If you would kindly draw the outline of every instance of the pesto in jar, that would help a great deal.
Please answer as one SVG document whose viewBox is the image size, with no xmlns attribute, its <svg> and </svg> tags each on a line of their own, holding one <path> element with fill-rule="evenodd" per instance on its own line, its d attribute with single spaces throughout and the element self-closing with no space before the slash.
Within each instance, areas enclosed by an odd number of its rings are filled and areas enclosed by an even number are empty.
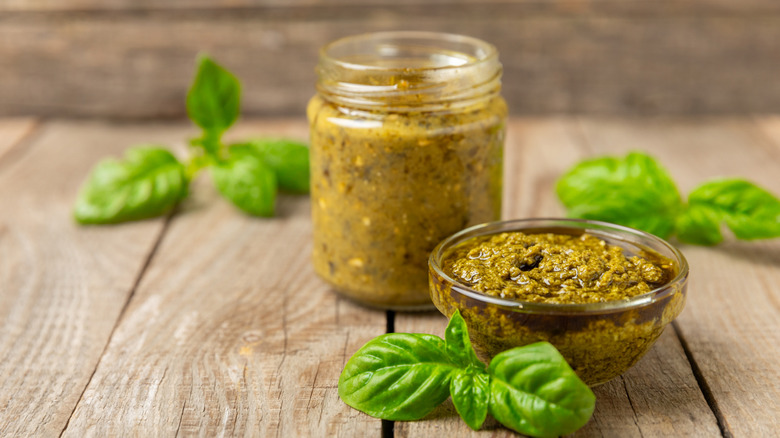
<svg viewBox="0 0 780 438">
<path fill-rule="evenodd" d="M 409 309 L 431 307 L 427 281 L 427 257 L 437 243 L 452 233 L 472 225 L 498 219 L 501 210 L 503 148 L 507 107 L 500 95 L 500 65 L 491 45 L 465 37 L 413 32 L 358 36 L 324 49 L 319 68 L 318 94 L 312 98 L 306 111 L 310 122 L 313 237 L 313 264 L 318 275 L 334 287 L 336 291 L 364 304 L 385 308 Z M 408 54 L 385 57 L 388 45 Z M 454 37 L 461 52 L 442 49 L 439 45 L 448 46 Z M 475 45 L 474 53 L 464 52 L 469 45 Z"/>
</svg>

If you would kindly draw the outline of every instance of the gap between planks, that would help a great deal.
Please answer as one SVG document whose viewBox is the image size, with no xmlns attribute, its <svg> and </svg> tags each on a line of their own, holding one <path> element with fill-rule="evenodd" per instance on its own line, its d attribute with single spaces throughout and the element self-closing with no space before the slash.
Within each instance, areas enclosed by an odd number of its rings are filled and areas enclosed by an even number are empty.
<svg viewBox="0 0 780 438">
<path fill-rule="evenodd" d="M 127 299 L 117 318 L 114 326 L 109 335 L 106 345 L 110 343 L 116 329 L 124 317 L 125 311 L 131 301 L 140 282 L 143 278 L 149 265 L 152 261 L 157 250 L 165 236 L 167 229 L 172 219 L 170 216 L 164 224 L 163 228 L 158 233 L 158 235 L 135 280 L 131 289 L 130 295 Z M 696 375 L 696 362 L 692 359 L 693 355 L 680 331 L 675 323 L 674 331 L 678 339 L 683 346 L 687 358 Z M 395 312 L 386 312 L 386 331 L 391 332 L 395 331 Z M 710 407 L 712 410 L 712 406 L 702 383 L 706 384 L 701 371 L 696 376 L 696 380 Z M 722 416 L 717 411 L 713 410 L 714 415 L 718 421 L 718 426 L 721 427 L 721 431 L 724 436 L 729 436 L 721 425 L 724 421 Z M 390 426 L 389 431 L 390 435 L 384 435 L 384 427 L 383 430 L 383 436 L 394 436 L 394 424 L 389 422 Z M 99 366 L 105 352 L 105 347 L 97 362 L 95 369 Z M 13 148 L 19 150 L 19 153 L 26 153 L 18 143 Z M 0 157 L 0 167 L 3 163 L 5 157 Z M 92 376 L 85 387 L 86 388 L 92 380 Z M 78 401 L 80 402 L 83 395 L 83 391 Z M 576 127 L 580 129 L 579 122 Z M 67 429 L 67 423 L 63 431 Z M 70 422 L 70 416 L 67 421 Z"/>
<path fill-rule="evenodd" d="M 723 438 L 730 438 L 733 436 L 728 428 L 724 415 L 720 409 L 705 377 L 698 366 L 685 338 L 679 329 L 677 321 L 672 321 L 671 328 L 681 347 L 687 360 L 692 373 L 700 391 L 716 420 L 718 427 Z M 573 136 L 580 145 L 589 155 L 593 155 L 594 148 L 584 128 L 584 122 L 582 117 L 575 117 L 572 129 Z M 630 405 L 636 419 L 638 414 L 627 388 L 625 388 Z M 623 382 L 625 387 L 625 378 L 621 376 Z M 641 432 L 641 427 L 637 426 Z"/>
<path fill-rule="evenodd" d="M 601 385 L 596 391 L 601 402 L 589 424 L 575 436 L 662 436 L 670 431 L 668 427 L 700 431 L 699 435 L 721 436 L 717 422 L 692 373 L 692 365 L 680 347 L 681 340 L 674 331 L 668 330 L 657 345 L 637 367 L 612 384 Z M 505 199 L 504 218 L 561 216 L 561 208 L 552 197 L 538 195 L 552 192 L 555 178 L 576 161 L 595 154 L 604 154 L 590 140 L 578 116 L 550 119 L 516 119 L 510 123 L 506 148 L 506 163 L 511 163 L 505 171 Z M 427 422 L 396 423 L 397 436 L 428 436 L 435 431 L 459 437 L 473 437 L 490 434 L 504 436 L 515 436 L 512 432 L 493 424 L 481 432 L 473 432 L 465 429 L 451 407 L 446 413 L 435 416 Z M 443 332 L 445 320 L 436 321 L 400 313 L 395 324 L 399 331 L 422 332 L 439 334 Z M 678 412 L 672 421 L 661 424 L 649 415 L 664 415 L 668 413 L 667 404 L 678 405 L 689 398 L 696 398 L 691 409 L 699 415 L 700 425 Z M 656 386 L 661 380 L 650 378 L 664 368 L 670 377 L 662 379 L 673 383 Z M 653 389 L 649 395 L 642 395 L 649 388 Z M 548 163 L 548 166 L 539 166 L 534 163 Z"/>
<path fill-rule="evenodd" d="M 43 434 L 54 437 L 60 433 L 92 372 L 137 276 L 165 220 L 146 221 L 114 228 L 78 227 L 72 220 L 72 200 L 89 168 L 101 156 L 121 151 L 123 140 L 133 144 L 151 133 L 169 141 L 182 129 L 158 126 L 121 126 L 100 121 L 52 121 L 46 120 L 28 138 L 29 145 L 16 145 L 12 155 L 3 157 L 0 226 L 0 251 L 9 257 L 1 257 L 0 274 L 3 278 L 0 297 L 1 355 L 0 404 L 3 408 L 0 418 L 0 434 L 27 436 Z M 31 126 L 26 119 L 0 120 L 0 147 L 4 150 Z"/>
<path fill-rule="evenodd" d="M 674 325 L 693 371 L 698 368 L 699 375 L 694 377 L 722 435 L 750 436 L 775 429 L 771 406 L 777 386 L 762 384 L 763 379 L 769 383 L 778 376 L 772 360 L 776 321 L 770 309 L 775 305 L 775 289 L 766 286 L 776 283 L 776 247 L 774 242 L 746 243 L 731 240 L 721 245 L 722 250 L 706 249 L 689 245 L 683 248 L 696 276 L 686 309 Z M 599 118 L 577 118 L 595 154 L 624 154 L 629 148 L 649 151 L 667 167 L 684 195 L 708 179 L 735 176 L 744 176 L 775 193 L 779 189 L 776 170 L 779 126 L 776 118 L 753 117 L 761 131 L 744 118 L 648 119 L 642 120 Z M 718 412 L 706 398 L 708 389 L 717 402 Z M 757 292 L 739 297 L 739 291 L 753 289 Z M 743 273 L 744 280 L 731 273 Z M 733 330 L 721 330 L 732 325 Z"/>
<path fill-rule="evenodd" d="M 82 400 L 87 389 L 91 383 L 97 370 L 102 362 L 105 354 L 112 340 L 117 329 L 122 321 L 129 306 L 145 274 L 160 246 L 169 228 L 169 226 L 179 209 L 177 207 L 170 213 L 166 217 L 163 225 L 156 238 L 152 247 L 144 261 L 135 279 L 129 294 L 104 345 L 101 353 L 90 375 L 70 413 L 66 422 L 59 435 L 60 438 L 65 433 L 76 410 Z"/>
<path fill-rule="evenodd" d="M 382 419 L 381 422 L 381 438 L 395 438 L 395 422 L 391 420 L 386 420 Z M 386 333 L 395 333 L 395 322 L 396 312 L 392 310 L 388 310 L 386 313 Z"/>
<path fill-rule="evenodd" d="M 733 435 L 728 427 L 726 420 L 708 383 L 695 359 L 691 350 L 684 336 L 679 329 L 677 321 L 672 321 L 671 327 L 679 341 L 685 355 L 691 367 L 692 372 L 702 394 L 716 419 L 718 427 L 723 438 L 732 438 Z"/>
<path fill-rule="evenodd" d="M 110 435 L 119 427 L 143 435 L 159 435 L 162 429 L 183 434 L 230 435 L 240 430 L 265 436 L 288 436 L 297 434 L 357 436 L 380 436 L 380 421 L 365 418 L 342 404 L 337 404 L 336 380 L 349 352 L 386 331 L 386 312 L 369 311 L 342 301 L 317 280 L 306 257 L 301 256 L 310 251 L 309 200 L 304 198 L 282 197 L 279 218 L 260 221 L 237 213 L 231 205 L 221 199 L 206 179 L 201 181 L 182 213 L 172 221 L 111 340 L 108 347 L 63 436 Z M 282 135 L 284 123 L 266 122 L 245 128 L 246 133 L 272 132 Z M 302 124 L 294 123 L 286 135 L 302 137 Z M 141 413 L 147 421 L 138 422 Z M 305 289 L 309 294 L 293 293 Z"/>
<path fill-rule="evenodd" d="M 699 389 L 713 415 L 717 421 L 717 425 L 723 438 L 731 438 L 732 434 L 729 430 L 724 417 L 704 376 L 699 368 L 687 343 L 681 332 L 678 328 L 677 321 L 672 321 L 671 328 L 681 347 L 687 360 Z M 574 120 L 572 128 L 572 132 L 577 141 L 580 145 L 589 155 L 593 155 L 594 148 L 584 129 L 582 117 L 577 116 Z M 625 386 L 625 378 L 621 375 L 620 379 L 622 380 L 631 408 L 634 413 L 635 420 L 638 414 L 628 390 Z M 637 426 L 641 432 L 641 427 Z"/>
</svg>

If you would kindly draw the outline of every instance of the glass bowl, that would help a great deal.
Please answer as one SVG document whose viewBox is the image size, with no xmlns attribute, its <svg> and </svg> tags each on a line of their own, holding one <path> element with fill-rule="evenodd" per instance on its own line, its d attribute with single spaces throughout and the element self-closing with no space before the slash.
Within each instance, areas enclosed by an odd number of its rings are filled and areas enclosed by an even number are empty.
<svg viewBox="0 0 780 438">
<path fill-rule="evenodd" d="M 525 219 L 486 223 L 465 229 L 445 239 L 432 252 L 429 259 L 429 285 L 433 304 L 448 318 L 458 309 L 467 323 L 472 342 L 480 357 L 487 362 L 495 355 L 505 350 L 540 341 L 548 341 L 557 348 L 584 382 L 592 386 L 607 382 L 629 369 L 648 351 L 667 325 L 679 315 L 685 304 L 688 274 L 688 264 L 681 252 L 665 241 L 655 236 L 635 229 L 599 221 L 567 219 Z M 515 301 L 491 296 L 475 290 L 452 278 L 443 271 L 442 263 L 454 247 L 474 237 L 514 231 L 521 231 L 528 234 L 547 233 L 578 235 L 587 233 L 622 248 L 627 255 L 651 250 L 672 261 L 676 272 L 670 282 L 647 293 L 623 300 L 580 304 L 564 304 Z"/>
</svg>

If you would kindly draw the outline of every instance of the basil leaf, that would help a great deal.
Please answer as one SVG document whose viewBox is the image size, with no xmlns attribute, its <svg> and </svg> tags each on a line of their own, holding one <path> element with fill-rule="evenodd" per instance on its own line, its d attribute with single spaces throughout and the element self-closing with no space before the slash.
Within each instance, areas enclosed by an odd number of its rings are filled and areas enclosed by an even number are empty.
<svg viewBox="0 0 780 438">
<path fill-rule="evenodd" d="M 212 158 L 216 160 L 220 154 L 221 144 L 221 139 L 222 131 L 203 131 L 202 137 L 190 139 L 190 145 L 193 146 L 202 148 L 207 153 L 204 155 Z"/>
<path fill-rule="evenodd" d="M 676 231 L 678 239 L 684 242 L 701 245 L 715 245 L 721 242 L 723 238 L 720 228 L 720 223 L 722 220 L 722 216 L 718 211 L 703 205 L 697 206 L 689 206 L 678 218 L 676 224 Z"/>
<path fill-rule="evenodd" d="M 373 417 L 391 420 L 415 420 L 424 417 L 448 397 L 450 381 L 453 373 L 457 368 L 447 357 L 443 340 L 433 335 L 419 334 L 392 333 L 380 336 L 370 341 L 354 354 L 345 367 L 340 377 L 338 385 L 339 395 L 345 403 Z"/>
<path fill-rule="evenodd" d="M 265 164 L 272 168 L 276 174 L 279 187 L 284 190 L 296 193 L 308 193 L 310 183 L 309 148 L 303 143 L 285 139 L 257 139 L 231 146 L 231 150 L 250 150 L 261 158 Z"/>
<path fill-rule="evenodd" d="M 186 103 L 189 118 L 206 132 L 203 142 L 211 142 L 235 122 L 239 114 L 240 100 L 240 83 L 235 76 L 205 55 L 200 55 L 198 63 L 198 70 L 187 96 Z"/>
<path fill-rule="evenodd" d="M 269 217 L 274 215 L 277 183 L 273 171 L 255 156 L 244 154 L 231 155 L 227 161 L 220 163 L 212 168 L 213 179 L 218 191 L 240 209 L 250 214 L 258 216 Z"/>
<path fill-rule="evenodd" d="M 666 170 L 651 157 L 642 153 L 634 152 L 621 159 L 610 157 L 599 158 L 585 161 L 575 166 L 559 179 L 556 188 L 559 199 L 569 211 L 570 216 L 578 218 L 602 220 L 641 229 L 661 237 L 668 237 L 674 229 L 676 216 L 683 207 L 678 190 Z"/>
<path fill-rule="evenodd" d="M 780 237 L 780 200 L 767 191 L 745 180 L 739 179 L 724 179 L 706 183 L 694 190 L 689 196 L 689 208 L 678 222 L 679 239 L 694 243 L 715 244 L 721 242 L 720 223 L 725 222 L 738 239 L 748 240 Z"/>
<path fill-rule="evenodd" d="M 595 396 L 585 383 L 580 380 L 558 351 L 549 343 L 541 342 L 501 352 L 493 358 L 488 369 L 490 376 L 490 393 L 489 412 L 502 424 L 520 433 L 535 436 L 556 436 L 569 434 L 583 426 L 589 419 L 595 407 Z"/>
<path fill-rule="evenodd" d="M 104 224 L 143 219 L 159 216 L 171 210 L 178 202 L 186 197 L 188 181 L 185 175 L 185 168 L 169 150 L 154 146 L 132 147 L 126 151 L 123 160 L 106 159 L 97 164 L 80 190 L 74 210 L 75 219 L 81 224 Z"/>
<path fill-rule="evenodd" d="M 468 426 L 474 430 L 479 430 L 486 419 L 488 408 L 490 389 L 490 376 L 483 371 L 478 370 L 472 367 L 466 371 L 456 374 L 450 384 L 450 391 L 453 403 L 458 413 Z"/>
<path fill-rule="evenodd" d="M 475 367 L 480 370 L 485 370 L 485 364 L 478 359 L 470 341 L 467 328 L 465 321 L 460 314 L 458 309 L 451 317 L 445 332 L 445 345 L 447 353 L 451 360 L 462 368 L 466 368 L 470 365 Z"/>
</svg>

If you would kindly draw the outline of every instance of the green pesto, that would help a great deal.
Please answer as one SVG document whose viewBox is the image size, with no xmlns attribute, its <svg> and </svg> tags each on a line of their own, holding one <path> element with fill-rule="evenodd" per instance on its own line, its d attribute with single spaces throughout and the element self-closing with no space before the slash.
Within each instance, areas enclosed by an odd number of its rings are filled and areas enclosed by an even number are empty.
<svg viewBox="0 0 780 438">
<path fill-rule="evenodd" d="M 501 298 L 532 302 L 563 303 L 587 303 L 619 300 L 647 293 L 670 280 L 674 273 L 671 261 L 656 254 L 647 253 L 642 256 L 626 256 L 621 248 L 588 234 L 577 236 L 551 233 L 527 234 L 520 232 L 510 232 L 476 238 L 454 248 L 444 262 L 445 272 L 475 290 Z"/>
<path fill-rule="evenodd" d="M 438 309 L 448 317 L 459 309 L 468 326 L 472 341 L 480 357 L 486 361 L 502 351 L 540 341 L 550 342 L 559 350 L 582 380 L 592 386 L 606 382 L 620 375 L 637 362 L 657 340 L 666 325 L 679 315 L 685 303 L 685 283 L 669 284 L 680 269 L 675 263 L 655 252 L 627 245 L 623 248 L 607 243 L 596 237 L 572 230 L 574 234 L 522 233 L 506 233 L 474 237 L 445 252 L 441 265 L 447 275 L 466 286 L 485 294 L 511 300 L 547 304 L 586 304 L 625 299 L 642 293 L 644 289 L 673 288 L 672 293 L 642 305 L 597 312 L 556 311 L 554 307 L 547 311 L 535 311 L 520 307 L 496 305 L 459 293 L 451 282 L 434 269 L 429 271 L 432 300 Z M 511 278 L 520 278 L 520 272 L 524 281 L 540 285 L 537 291 L 527 289 Z M 600 281 L 607 276 L 612 276 L 612 282 Z M 484 269 L 487 264 L 496 270 Z"/>
<path fill-rule="evenodd" d="M 499 96 L 462 108 L 432 112 L 390 112 L 381 108 L 374 112 L 352 112 L 316 95 L 309 103 L 308 114 L 311 125 L 311 189 L 313 228 L 313 263 L 316 273 L 341 293 L 364 304 L 387 308 L 430 307 L 427 279 L 427 257 L 438 242 L 465 227 L 498 219 L 501 207 L 502 163 L 506 111 L 506 103 Z"/>
</svg>

